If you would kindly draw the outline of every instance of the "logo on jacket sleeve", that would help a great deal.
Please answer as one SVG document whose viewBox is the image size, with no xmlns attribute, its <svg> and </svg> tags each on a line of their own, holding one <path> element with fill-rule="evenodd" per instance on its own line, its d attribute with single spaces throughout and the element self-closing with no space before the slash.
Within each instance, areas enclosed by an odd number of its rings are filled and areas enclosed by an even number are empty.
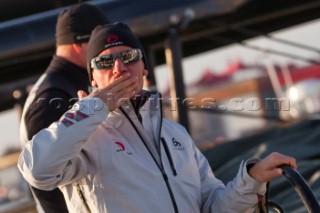
<svg viewBox="0 0 320 213">
<path fill-rule="evenodd" d="M 178 141 L 174 138 L 172 138 L 173 149 L 174 148 L 176 150 L 181 150 L 181 151 L 186 149 L 180 144 L 182 143 Z"/>
<path fill-rule="evenodd" d="M 63 117 L 62 117 L 60 121 L 67 127 L 68 127 L 74 124 L 74 122 L 78 122 L 88 117 L 89 116 L 85 114 L 78 111 L 74 111 L 76 112 L 69 112 L 65 113 Z"/>
</svg>

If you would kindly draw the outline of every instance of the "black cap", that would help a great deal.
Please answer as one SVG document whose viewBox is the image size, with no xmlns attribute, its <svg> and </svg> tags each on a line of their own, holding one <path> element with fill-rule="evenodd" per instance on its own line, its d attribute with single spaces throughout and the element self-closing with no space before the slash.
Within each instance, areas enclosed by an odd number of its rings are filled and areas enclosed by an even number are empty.
<svg viewBox="0 0 320 213">
<path fill-rule="evenodd" d="M 95 6 L 90 4 L 84 3 L 73 5 L 59 14 L 56 27 L 56 41 L 57 45 L 63 44 L 67 44 L 88 42 L 92 31 L 97 25 L 101 25 L 106 24 L 110 22 L 101 10 Z"/>
<path fill-rule="evenodd" d="M 92 79 L 92 70 L 90 64 L 91 59 L 99 55 L 103 51 L 109 48 L 116 46 L 127 46 L 133 48 L 137 48 L 142 51 L 145 68 L 147 68 L 147 63 L 143 47 L 139 39 L 131 30 L 127 25 L 121 22 L 116 22 L 116 23 L 97 26 L 93 31 L 88 45 L 87 56 L 88 72 L 90 80 Z"/>
</svg>

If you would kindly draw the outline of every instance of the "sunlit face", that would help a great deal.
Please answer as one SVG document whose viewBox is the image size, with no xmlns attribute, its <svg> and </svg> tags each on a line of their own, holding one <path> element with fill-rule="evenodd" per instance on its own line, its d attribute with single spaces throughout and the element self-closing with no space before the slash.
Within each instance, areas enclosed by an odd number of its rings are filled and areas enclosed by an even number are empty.
<svg viewBox="0 0 320 213">
<path fill-rule="evenodd" d="M 142 59 L 132 64 L 126 65 L 124 64 L 120 58 L 117 58 L 114 63 L 114 65 L 112 68 L 102 69 L 93 69 L 92 76 L 93 76 L 93 80 L 92 82 L 93 86 L 97 86 L 100 89 L 104 88 L 110 84 L 113 80 L 128 72 L 130 73 L 132 77 L 137 76 L 138 78 L 138 82 L 137 86 L 135 90 L 138 93 L 142 90 L 143 86 L 143 75 L 147 75 L 148 71 L 145 69 L 143 60 Z M 115 46 L 117 47 L 112 47 L 105 50 L 98 55 L 100 56 L 110 54 L 118 53 L 123 51 L 132 49 L 131 47 L 125 46 Z"/>
</svg>

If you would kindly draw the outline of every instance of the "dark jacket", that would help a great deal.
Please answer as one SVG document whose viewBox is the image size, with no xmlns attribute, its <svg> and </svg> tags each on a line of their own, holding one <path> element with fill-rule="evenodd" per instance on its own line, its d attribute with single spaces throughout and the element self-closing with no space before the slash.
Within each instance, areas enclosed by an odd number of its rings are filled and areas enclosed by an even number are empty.
<svg viewBox="0 0 320 213">
<path fill-rule="evenodd" d="M 22 146 L 38 132 L 43 129 L 48 127 L 52 123 L 59 120 L 59 119 L 77 100 L 77 90 L 83 90 L 88 92 L 89 82 L 86 70 L 58 56 L 54 56 L 50 64 L 43 75 L 39 79 L 33 87 L 28 97 L 23 110 L 20 132 Z M 61 213 L 68 212 L 63 196 L 59 189 L 55 189 L 51 191 L 45 191 L 32 187 L 33 192 L 38 199 L 43 209 L 46 213 L 57 212 Z"/>
</svg>

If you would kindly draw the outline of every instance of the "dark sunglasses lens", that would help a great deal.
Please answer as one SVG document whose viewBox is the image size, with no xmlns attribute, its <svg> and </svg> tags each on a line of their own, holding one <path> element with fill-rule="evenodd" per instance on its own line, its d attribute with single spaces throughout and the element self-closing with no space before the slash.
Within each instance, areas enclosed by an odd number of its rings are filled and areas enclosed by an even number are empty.
<svg viewBox="0 0 320 213">
<path fill-rule="evenodd" d="M 133 50 L 129 50 L 119 53 L 111 54 L 107 55 L 103 55 L 99 57 L 92 59 L 91 63 L 91 67 L 95 69 L 109 69 L 113 67 L 115 62 L 116 58 L 120 58 L 121 59 L 123 63 L 127 65 L 132 64 L 140 60 L 142 57 L 141 51 L 138 49 L 131 49 Z"/>
<path fill-rule="evenodd" d="M 104 69 L 111 68 L 113 67 L 113 63 L 114 61 L 112 56 L 103 56 L 99 59 L 101 60 L 96 61 L 96 67 L 99 69 Z"/>
<path fill-rule="evenodd" d="M 132 50 L 126 51 L 122 53 L 122 60 L 124 64 L 131 64 L 137 62 L 140 58 L 140 56 L 138 50 L 134 49 Z"/>
</svg>

